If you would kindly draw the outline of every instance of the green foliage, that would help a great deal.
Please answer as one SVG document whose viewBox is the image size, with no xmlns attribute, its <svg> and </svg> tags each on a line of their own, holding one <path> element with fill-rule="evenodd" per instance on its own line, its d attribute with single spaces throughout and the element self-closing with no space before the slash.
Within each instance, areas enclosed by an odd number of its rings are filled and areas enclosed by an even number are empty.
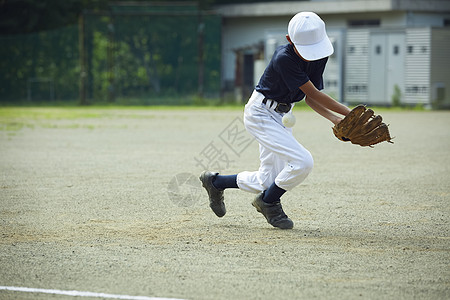
<svg viewBox="0 0 450 300">
<path fill-rule="evenodd" d="M 29 103 L 71 101 L 79 97 L 81 69 L 85 70 L 85 89 L 88 103 L 106 103 L 114 99 L 123 101 L 127 98 L 148 105 L 158 102 L 158 99 L 178 99 L 179 104 L 199 92 L 200 86 L 206 96 L 218 97 L 220 87 L 220 34 L 221 18 L 215 15 L 202 15 L 192 3 L 187 13 L 172 12 L 169 7 L 160 6 L 157 14 L 141 12 L 132 7 L 124 13 L 112 7 L 111 13 L 91 13 L 84 15 L 84 32 L 79 32 L 79 25 L 65 27 L 60 29 L 24 35 L 0 35 L 0 67 L 3 71 L 0 75 L 0 103 Z M 203 69 L 203 85 L 199 83 L 199 71 Z M 82 69 L 80 62 L 81 53 L 85 57 Z M 84 46 L 80 48 L 80 37 Z"/>
<path fill-rule="evenodd" d="M 395 107 L 397 107 L 401 105 L 401 101 L 402 95 L 400 87 L 396 84 L 394 87 L 394 92 L 391 98 L 392 105 Z"/>
<path fill-rule="evenodd" d="M 67 28 L 25 35 L 4 36 L 0 38 L 0 70 L 0 102 L 16 100 L 18 99 L 25 100 L 30 98 L 35 101 L 44 100 L 48 101 L 51 96 L 52 90 L 54 91 L 53 98 L 56 99 L 76 97 L 78 90 L 78 85 L 77 83 L 79 76 L 77 34 L 77 28 L 72 26 Z M 56 88 L 61 86 L 65 88 Z"/>
<path fill-rule="evenodd" d="M 0 1 L 0 35 L 20 34 L 44 31 L 60 28 L 76 24 L 79 16 L 84 9 L 107 9 L 108 0 L 16 0 L 7 0 L 5 1 Z"/>
<path fill-rule="evenodd" d="M 88 61 L 90 92 L 91 98 L 104 100 L 107 93 L 113 90 L 115 96 L 119 98 L 148 98 L 145 102 L 152 103 L 154 98 L 183 97 L 196 94 L 199 88 L 199 69 L 203 68 L 204 79 L 202 87 L 207 94 L 217 96 L 220 89 L 220 17 L 213 15 L 199 16 L 199 12 L 179 14 L 167 11 L 169 7 L 159 7 L 159 14 L 133 14 L 128 7 L 125 13 L 121 13 L 118 8 L 112 7 L 114 14 L 100 19 L 95 15 L 89 16 L 86 20 L 86 27 L 94 30 L 93 34 L 86 38 L 94 42 L 87 43 L 87 52 L 92 54 L 93 61 Z M 204 48 L 201 56 L 199 45 Z M 112 57 L 106 56 L 109 50 Z M 200 64 L 202 58 L 204 64 Z"/>
<path fill-rule="evenodd" d="M 78 18 L 84 10 L 95 11 L 106 11 L 113 5 L 117 4 L 118 0 L 4 0 L 0 2 L 0 35 L 11 34 L 20 34 L 37 32 L 61 28 L 77 24 Z M 193 10 L 192 3 L 196 3 L 200 9 L 209 10 L 215 5 L 219 5 L 236 3 L 269 2 L 274 0 L 200 0 L 196 1 L 188 0 L 122 0 L 119 2 L 130 5 L 120 7 L 122 11 L 136 11 L 136 4 L 145 3 L 164 3 L 168 6 L 175 2 L 186 10 Z M 163 6 L 153 6 L 152 11 L 163 10 L 168 10 Z M 140 10 L 144 9 L 148 10 L 150 6 L 141 6 Z"/>
</svg>

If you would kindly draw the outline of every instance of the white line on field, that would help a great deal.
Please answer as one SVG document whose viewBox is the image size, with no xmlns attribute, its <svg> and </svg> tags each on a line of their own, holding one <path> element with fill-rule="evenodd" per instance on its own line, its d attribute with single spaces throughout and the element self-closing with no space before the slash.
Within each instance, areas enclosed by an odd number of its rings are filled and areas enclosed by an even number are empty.
<svg viewBox="0 0 450 300">
<path fill-rule="evenodd" d="M 25 287 L 5 286 L 0 286 L 0 290 L 4 290 L 20 292 L 40 293 L 51 294 L 64 295 L 78 297 L 94 297 L 112 299 L 117 299 L 140 300 L 181 300 L 183 299 L 167 298 L 152 297 L 142 296 L 136 296 L 124 295 L 112 294 L 100 293 L 84 291 L 80 291 L 72 290 L 73 291 L 65 290 L 47 289 L 29 288 Z"/>
</svg>

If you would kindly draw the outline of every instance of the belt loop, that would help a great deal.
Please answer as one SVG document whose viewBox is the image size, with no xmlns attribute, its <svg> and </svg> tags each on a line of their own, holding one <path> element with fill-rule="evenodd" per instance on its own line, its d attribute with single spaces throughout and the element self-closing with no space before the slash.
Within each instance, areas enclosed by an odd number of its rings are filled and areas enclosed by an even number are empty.
<svg viewBox="0 0 450 300">
<path fill-rule="evenodd" d="M 269 109 L 273 107 L 271 106 L 274 106 L 276 102 L 274 100 L 266 98 L 264 98 L 262 102 L 265 106 L 266 105 Z M 269 101 L 269 105 L 268 103 Z"/>
</svg>

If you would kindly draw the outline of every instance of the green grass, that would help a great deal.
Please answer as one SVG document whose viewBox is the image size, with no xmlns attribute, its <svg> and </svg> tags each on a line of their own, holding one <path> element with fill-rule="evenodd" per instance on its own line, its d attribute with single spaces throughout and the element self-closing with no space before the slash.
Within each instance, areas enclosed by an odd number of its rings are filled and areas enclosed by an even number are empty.
<svg viewBox="0 0 450 300">
<path fill-rule="evenodd" d="M 120 118 L 125 116 L 128 118 L 152 118 L 152 115 L 143 115 L 134 113 L 138 111 L 148 111 L 146 112 L 169 110 L 177 111 L 202 110 L 243 110 L 243 106 L 202 106 L 133 106 L 101 105 L 100 106 L 52 107 L 0 107 L 0 131 L 18 131 L 25 128 L 34 129 L 36 126 L 44 128 L 67 128 L 65 129 L 83 128 L 94 129 L 99 125 L 86 124 L 86 120 Z"/>
<path fill-rule="evenodd" d="M 137 111 L 164 111 L 171 110 L 176 111 L 207 110 L 211 111 L 230 110 L 243 111 L 244 104 L 232 104 L 197 106 L 198 105 L 178 106 L 164 106 L 160 105 L 154 106 L 129 106 L 109 105 L 75 106 L 70 106 L 62 107 L 56 106 L 40 107 L 0 107 L 0 131 L 17 131 L 26 128 L 32 129 L 36 126 L 47 128 L 85 128 L 94 129 L 96 125 L 80 125 L 76 120 L 87 119 L 116 118 L 125 116 L 132 118 L 151 118 L 151 116 L 144 116 L 133 113 Z M 380 107 L 368 106 L 378 113 L 382 113 L 388 111 L 427 111 L 423 106 L 419 105 L 414 107 Z M 304 101 L 296 104 L 294 111 L 311 110 Z M 71 121 L 65 123 L 57 121 Z"/>
<path fill-rule="evenodd" d="M 101 113 L 93 110 L 89 108 L 70 108 L 44 107 L 46 108 L 38 107 L 9 107 L 7 108 L 0 108 L 0 120 L 4 118 L 13 119 L 41 120 L 79 119 L 80 118 L 97 118 L 101 117 Z"/>
<path fill-rule="evenodd" d="M 107 105 L 80 106 L 68 107 L 54 107 L 50 106 L 46 107 L 0 107 L 0 122 L 5 122 L 5 120 L 65 120 L 88 119 L 94 119 L 112 116 L 112 111 L 116 111 L 131 112 L 140 110 L 149 111 L 174 110 L 178 111 L 183 110 L 243 110 L 245 104 L 225 104 L 227 105 L 203 106 L 143 106 L 129 106 Z M 380 110 L 385 111 L 426 111 L 424 107 L 419 105 L 414 107 L 378 107 L 368 105 L 376 111 Z M 294 109 L 295 111 L 304 110 L 311 110 L 304 101 L 296 104 Z"/>
<path fill-rule="evenodd" d="M 0 131 L 18 131 L 25 128 L 33 129 L 37 126 L 45 128 L 78 128 L 84 126 L 77 123 L 76 120 L 83 119 L 96 119 L 108 116 L 102 111 L 89 108 L 79 108 L 33 107 L 8 107 L 6 108 L 0 108 Z M 70 121 L 72 122 L 62 124 L 57 122 L 61 120 Z M 85 125 L 90 129 L 93 125 Z"/>
</svg>

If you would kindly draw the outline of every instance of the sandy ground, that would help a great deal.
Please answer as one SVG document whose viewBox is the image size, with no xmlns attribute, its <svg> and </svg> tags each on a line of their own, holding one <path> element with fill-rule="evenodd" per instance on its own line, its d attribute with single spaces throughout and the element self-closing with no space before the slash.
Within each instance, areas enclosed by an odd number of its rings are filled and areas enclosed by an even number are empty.
<svg viewBox="0 0 450 300">
<path fill-rule="evenodd" d="M 93 114 L 67 118 L 48 117 L 4 119 L 0 134 L 0 286 L 8 286 L 85 291 L 153 297 L 170 297 L 186 299 L 450 299 L 450 112 L 382 112 L 395 138 L 395 144 L 383 143 L 371 149 L 340 142 L 331 134 L 331 124 L 311 111 L 296 111 L 295 137 L 314 155 L 315 168 L 306 181 L 283 198 L 284 209 L 295 223 L 294 229 L 285 231 L 272 228 L 251 205 L 253 195 L 237 190 L 226 190 L 227 216 L 218 219 L 209 208 L 206 194 L 200 187 L 196 177 L 206 167 L 229 174 L 258 168 L 258 144 L 242 133 L 241 110 L 140 110 L 86 109 Z M 68 296 L 17 292 L 0 290 L 0 299 L 74 299 Z"/>
</svg>

